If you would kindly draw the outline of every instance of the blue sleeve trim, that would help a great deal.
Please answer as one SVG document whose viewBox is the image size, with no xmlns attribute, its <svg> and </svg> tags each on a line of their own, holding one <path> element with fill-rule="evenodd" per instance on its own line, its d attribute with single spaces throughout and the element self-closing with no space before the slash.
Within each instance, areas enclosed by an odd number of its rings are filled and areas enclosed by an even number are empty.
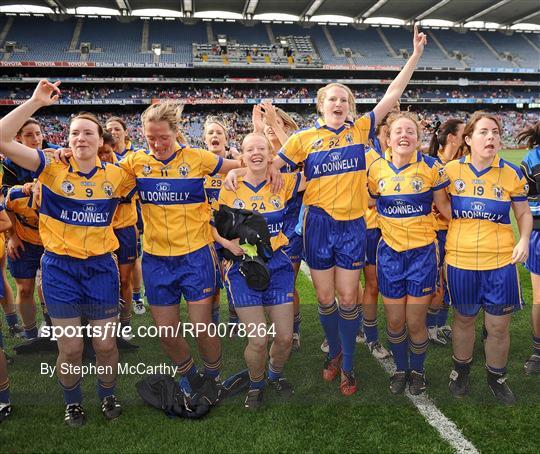
<svg viewBox="0 0 540 454">
<path fill-rule="evenodd" d="M 46 163 L 46 159 L 45 154 L 41 149 L 37 149 L 38 155 L 40 160 L 40 164 L 37 170 L 34 172 L 32 174 L 34 178 L 38 178 L 39 176 L 43 171 L 45 167 Z"/>
<path fill-rule="evenodd" d="M 449 186 L 450 182 L 449 180 L 446 181 L 438 185 L 433 187 L 433 191 L 436 191 L 444 188 L 448 186 Z"/>
<path fill-rule="evenodd" d="M 370 128 L 368 138 L 372 140 L 372 142 L 377 139 L 375 132 L 375 126 L 376 128 L 375 121 L 375 115 L 373 111 L 370 111 L 368 115 L 370 119 Z"/>
<path fill-rule="evenodd" d="M 511 201 L 516 202 L 526 201 L 528 200 L 526 196 L 514 196 L 516 197 L 511 197 Z"/>
<path fill-rule="evenodd" d="M 278 152 L 278 157 L 279 157 L 285 161 L 288 164 L 295 167 L 297 166 L 297 163 L 296 163 L 292 161 L 280 150 L 280 152 Z"/>
<path fill-rule="evenodd" d="M 223 164 L 223 158 L 220 156 L 218 156 L 218 162 L 214 170 L 208 175 L 210 176 L 214 176 L 218 173 L 221 168 Z"/>
</svg>

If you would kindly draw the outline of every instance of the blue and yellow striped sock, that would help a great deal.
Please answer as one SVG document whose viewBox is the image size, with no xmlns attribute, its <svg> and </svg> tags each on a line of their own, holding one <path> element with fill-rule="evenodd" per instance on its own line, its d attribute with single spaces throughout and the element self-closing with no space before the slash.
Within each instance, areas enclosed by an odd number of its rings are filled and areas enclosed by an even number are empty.
<svg viewBox="0 0 540 454">
<path fill-rule="evenodd" d="M 266 383 L 264 371 L 262 374 L 256 377 L 253 377 L 250 372 L 249 374 L 250 380 L 250 389 L 262 389 L 264 388 Z"/>
<path fill-rule="evenodd" d="M 375 319 L 371 320 L 364 318 L 363 323 L 364 331 L 366 339 L 367 342 L 370 343 L 378 341 L 378 326 L 377 319 L 375 316 Z"/>
<path fill-rule="evenodd" d="M 283 367 L 279 368 L 275 366 L 270 362 L 269 366 L 268 375 L 268 379 L 273 381 L 277 380 L 283 376 Z"/>
<path fill-rule="evenodd" d="M 533 334 L 533 347 L 535 354 L 540 355 L 540 337 L 535 337 Z"/>
<path fill-rule="evenodd" d="M 416 343 L 409 339 L 409 358 L 410 366 L 411 370 L 422 373 L 424 372 L 424 364 L 427 350 L 429 342 L 426 337 L 426 340 L 420 343 Z"/>
<path fill-rule="evenodd" d="M 179 364 L 176 364 L 179 374 L 183 377 L 189 377 L 197 373 L 197 368 L 191 356 L 189 356 L 186 360 Z"/>
<path fill-rule="evenodd" d="M 10 402 L 10 393 L 9 386 L 10 388 L 10 383 L 8 378 L 6 378 L 4 382 L 0 383 L 0 404 L 9 404 Z"/>
<path fill-rule="evenodd" d="M 32 325 L 24 326 L 24 333 L 26 338 L 29 339 L 34 339 L 38 337 L 38 329 L 35 321 Z"/>
<path fill-rule="evenodd" d="M 138 301 L 142 299 L 141 295 L 141 291 L 139 290 L 137 291 L 133 291 L 132 294 L 132 300 L 134 301 Z"/>
<path fill-rule="evenodd" d="M 18 317 L 16 312 L 8 314 L 6 313 L 5 315 L 6 321 L 9 327 L 12 327 L 18 324 Z"/>
<path fill-rule="evenodd" d="M 386 333 L 388 338 L 390 348 L 392 352 L 397 371 L 409 371 L 408 343 L 407 332 L 405 328 L 399 333 L 392 333 L 387 329 Z"/>
<path fill-rule="evenodd" d="M 62 389 L 64 397 L 64 401 L 66 405 L 77 404 L 75 403 L 82 404 L 82 392 L 80 384 L 81 380 L 80 379 L 73 385 L 69 387 L 63 385 L 58 379 L 58 382 Z"/>
<path fill-rule="evenodd" d="M 219 377 L 220 373 L 220 369 L 222 364 L 221 361 L 221 355 L 217 360 L 213 362 L 207 360 L 203 358 L 204 370 L 204 375 L 215 379 L 215 378 Z"/>
<path fill-rule="evenodd" d="M 341 345 L 339 333 L 339 316 L 337 303 L 335 300 L 329 305 L 323 305 L 319 302 L 318 308 L 319 318 L 321 324 L 327 340 L 329 348 L 329 358 L 335 358 L 341 351 Z"/>
<path fill-rule="evenodd" d="M 353 369 L 354 361 L 354 356 L 356 345 L 356 337 L 359 331 L 360 319 L 359 310 L 357 304 L 349 308 L 339 306 L 339 319 L 338 321 L 339 335 L 341 342 L 343 354 L 342 368 L 344 372 L 349 372 Z"/>
<path fill-rule="evenodd" d="M 507 368 L 506 366 L 502 368 L 497 368 L 490 366 L 487 363 L 486 366 L 487 371 L 493 374 L 500 376 L 504 376 L 507 372 Z"/>
<path fill-rule="evenodd" d="M 98 377 L 97 384 L 97 393 L 100 400 L 106 399 L 105 398 L 115 394 L 115 391 L 116 381 L 110 382 L 105 382 L 101 380 Z"/>
<path fill-rule="evenodd" d="M 437 322 L 439 309 L 436 309 L 428 308 L 426 318 L 426 325 L 429 329 L 430 328 L 437 326 Z"/>
<path fill-rule="evenodd" d="M 294 315 L 293 328 L 293 333 L 299 334 L 300 333 L 301 315 L 300 313 Z"/>
<path fill-rule="evenodd" d="M 443 305 L 439 310 L 437 317 L 437 326 L 440 327 L 445 326 L 447 323 L 449 312 L 449 306 L 445 304 L 443 304 Z"/>
</svg>

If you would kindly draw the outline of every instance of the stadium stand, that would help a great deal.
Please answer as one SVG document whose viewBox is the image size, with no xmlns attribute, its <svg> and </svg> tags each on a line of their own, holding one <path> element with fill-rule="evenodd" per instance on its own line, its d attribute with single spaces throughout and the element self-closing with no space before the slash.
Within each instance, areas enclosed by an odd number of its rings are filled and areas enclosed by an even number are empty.
<svg viewBox="0 0 540 454">
<path fill-rule="evenodd" d="M 160 57 L 160 61 L 166 63 L 182 62 L 189 63 L 192 59 L 192 42 L 204 42 L 206 39 L 206 30 L 203 22 L 192 25 L 186 25 L 178 21 L 147 21 L 149 28 L 148 45 L 156 44 L 160 44 L 162 48 L 162 52 Z"/>
</svg>

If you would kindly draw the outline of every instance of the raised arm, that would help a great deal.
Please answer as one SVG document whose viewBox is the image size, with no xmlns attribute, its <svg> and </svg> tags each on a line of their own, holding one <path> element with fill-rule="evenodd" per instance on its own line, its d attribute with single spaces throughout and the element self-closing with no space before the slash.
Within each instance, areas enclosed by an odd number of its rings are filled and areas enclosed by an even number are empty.
<svg viewBox="0 0 540 454">
<path fill-rule="evenodd" d="M 413 49 L 413 53 L 398 75 L 389 86 L 385 94 L 379 103 L 375 107 L 373 110 L 375 117 L 375 124 L 378 124 L 384 117 L 388 113 L 392 110 L 406 88 L 417 65 L 420 59 L 427 41 L 427 36 L 423 33 L 419 33 L 418 30 L 417 25 L 414 26 Z"/>
<path fill-rule="evenodd" d="M 19 143 L 15 141 L 16 135 L 26 120 L 32 116 L 36 111 L 42 107 L 54 104 L 59 98 L 60 90 L 58 89 L 59 81 L 53 84 L 46 80 L 41 80 L 38 84 L 31 98 L 24 103 L 13 110 L 7 115 L 0 120 L 0 152 L 11 160 L 16 164 L 30 171 L 36 171 L 40 165 L 40 157 L 36 150 Z"/>
</svg>

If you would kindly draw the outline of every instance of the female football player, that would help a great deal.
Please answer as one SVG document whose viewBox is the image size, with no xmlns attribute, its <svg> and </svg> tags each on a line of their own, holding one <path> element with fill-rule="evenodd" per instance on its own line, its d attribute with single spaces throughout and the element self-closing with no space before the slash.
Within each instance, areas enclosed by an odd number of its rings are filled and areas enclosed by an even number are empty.
<svg viewBox="0 0 540 454">
<path fill-rule="evenodd" d="M 540 173 L 538 172 L 540 164 L 540 121 L 517 136 L 519 142 L 526 142 L 530 150 L 525 157 L 521 166 L 528 183 L 528 191 L 529 203 L 534 219 L 529 250 L 529 256 L 526 265 L 531 274 L 531 279 L 533 294 L 532 319 L 533 331 L 533 352 L 525 364 L 525 373 L 532 375 L 536 375 L 540 374 L 540 198 Z"/>
<path fill-rule="evenodd" d="M 299 173 L 285 175 L 283 188 L 274 194 L 267 178 L 268 169 L 272 162 L 273 155 L 269 141 L 262 133 L 250 133 L 243 140 L 241 160 L 247 169 L 245 176 L 238 178 L 236 190 L 221 189 L 218 204 L 238 208 L 244 208 L 259 212 L 265 217 L 271 237 L 271 243 L 273 254 L 267 265 L 270 272 L 270 283 L 265 291 L 256 290 L 247 286 L 245 278 L 240 272 L 240 261 L 228 261 L 225 266 L 225 282 L 241 322 L 251 331 L 244 354 L 250 376 L 250 386 L 245 402 L 245 408 L 257 409 L 261 406 L 266 379 L 267 337 L 265 308 L 275 329 L 275 334 L 270 351 L 268 382 L 278 393 L 281 397 L 288 398 L 293 394 L 292 385 L 283 377 L 283 370 L 291 351 L 293 326 L 293 302 L 294 274 L 291 261 L 282 248 L 289 242 L 283 230 L 287 202 L 293 198 L 299 190 L 303 189 L 303 175 Z M 230 249 L 235 256 L 243 253 L 237 240 L 233 240 L 234 247 Z"/>
<path fill-rule="evenodd" d="M 428 309 L 426 320 L 429 340 L 435 344 L 446 345 L 451 339 L 451 328 L 447 324 L 449 305 L 448 295 L 446 291 L 446 287 L 443 268 L 445 253 L 445 244 L 448 227 L 448 220 L 436 213 L 437 227 L 438 225 L 437 238 L 439 250 L 439 261 L 440 275 L 438 289 L 434 296 L 433 300 Z M 432 136 L 429 147 L 429 155 L 437 159 L 443 166 L 447 163 L 460 157 L 460 150 L 462 150 L 464 122 L 458 119 L 449 119 L 437 127 Z"/>
<path fill-rule="evenodd" d="M 112 332 L 118 313 L 119 290 L 118 269 L 112 253 L 118 246 L 111 222 L 119 197 L 126 195 L 135 188 L 135 181 L 128 173 L 115 166 L 102 164 L 97 157 L 98 148 L 102 145 L 103 128 L 91 114 L 82 114 L 73 118 L 70 124 L 69 145 L 73 153 L 68 165 L 48 160 L 42 152 L 14 141 L 17 132 L 23 123 L 39 108 L 54 104 L 59 98 L 59 81 L 54 84 L 41 79 L 30 99 L 0 120 L 0 147 L 5 155 L 18 165 L 36 173 L 42 185 L 40 216 L 40 233 L 45 250 L 42 258 L 43 288 L 48 310 L 55 328 L 62 328 L 57 340 L 59 352 L 56 369 L 59 383 L 63 390 L 66 405 L 65 422 L 71 426 L 81 426 L 85 422 L 80 381 L 80 370 L 83 348 L 83 337 L 77 335 L 76 330 L 81 324 L 81 317 L 86 317 L 95 331 L 100 333 L 92 338 L 97 364 L 101 366 L 97 386 L 103 414 L 108 419 L 116 419 L 121 413 L 121 407 L 115 396 L 115 385 L 118 361 L 116 338 Z"/>
<path fill-rule="evenodd" d="M 142 280 L 142 273 L 141 262 L 142 256 L 141 241 L 141 236 L 143 233 L 143 225 L 139 202 L 135 201 L 137 212 L 136 253 L 134 259 L 128 258 L 134 254 L 122 254 L 124 257 L 119 261 L 120 277 L 122 284 L 122 288 L 121 292 L 125 307 L 123 310 L 124 318 L 127 316 L 127 312 L 133 305 L 133 310 L 136 314 L 141 315 L 146 311 L 143 300 L 141 296 Z M 106 122 L 106 129 L 111 134 L 114 139 L 114 145 L 113 147 L 117 160 L 123 159 L 129 153 L 137 151 L 128 136 L 127 125 L 123 119 L 119 117 L 110 117 Z M 120 236 L 119 240 L 121 245 L 120 252 L 124 252 L 128 249 L 132 248 L 132 226 L 127 224 L 122 227 L 118 227 Z M 129 213 L 128 208 L 132 206 L 130 204 L 121 208 L 122 212 Z M 128 292 L 132 292 L 131 296 Z"/>
<path fill-rule="evenodd" d="M 526 179 L 519 168 L 499 157 L 498 153 L 501 148 L 501 125 L 497 117 L 483 112 L 475 112 L 464 128 L 464 141 L 470 154 L 446 164 L 445 168 L 450 180 L 448 191 L 451 197 L 452 215 L 446 241 L 446 275 L 450 301 L 454 309 L 452 337 L 454 368 L 450 376 L 449 388 L 454 397 L 463 397 L 469 393 L 469 374 L 473 356 L 475 333 L 475 322 L 480 308 L 484 310 L 485 324 L 488 334 L 484 344 L 488 385 L 498 401 L 508 405 L 515 403 L 515 396 L 506 382 L 506 368 L 510 342 L 509 327 L 512 313 L 521 307 L 520 285 L 516 264 L 527 260 L 532 225 L 532 216 L 527 200 Z M 514 212 L 521 237 L 516 245 L 510 218 L 510 210 Z"/>
<path fill-rule="evenodd" d="M 344 85 L 333 83 L 321 88 L 317 95 L 317 108 L 321 116 L 315 126 L 292 135 L 274 160 L 274 165 L 278 170 L 288 163 L 295 166 L 303 162 L 307 184 L 304 199 L 306 210 L 304 221 L 304 250 L 319 303 L 319 315 L 329 346 L 323 369 L 323 380 L 332 381 L 341 374 L 340 389 L 343 395 L 349 396 L 355 393 L 357 388 L 353 367 L 356 336 L 359 330 L 360 318 L 357 303 L 358 284 L 361 270 L 365 263 L 365 224 L 364 217 L 367 206 L 365 151 L 375 126 L 392 108 L 403 92 L 423 52 L 427 37 L 415 27 L 413 44 L 414 52 L 402 70 L 390 85 L 385 95 L 369 114 L 352 121 L 347 120 L 356 116 L 355 99 L 350 89 Z"/>
<path fill-rule="evenodd" d="M 395 394 L 403 393 L 408 381 L 410 394 L 417 395 L 426 390 L 424 363 L 428 342 L 425 320 L 428 306 L 436 289 L 438 260 L 434 214 L 432 210 L 433 202 L 445 217 L 450 218 L 449 202 L 444 188 L 449 184 L 441 165 L 434 158 L 424 155 L 420 150 L 420 124 L 415 115 L 405 112 L 389 116 L 388 120 L 389 136 L 389 147 L 383 155 L 370 166 L 368 173 L 369 192 L 376 201 L 377 213 L 382 237 L 377 248 L 377 270 L 379 289 L 382 295 L 387 319 L 387 333 L 396 367 L 396 371 L 390 380 L 390 391 Z"/>
</svg>

